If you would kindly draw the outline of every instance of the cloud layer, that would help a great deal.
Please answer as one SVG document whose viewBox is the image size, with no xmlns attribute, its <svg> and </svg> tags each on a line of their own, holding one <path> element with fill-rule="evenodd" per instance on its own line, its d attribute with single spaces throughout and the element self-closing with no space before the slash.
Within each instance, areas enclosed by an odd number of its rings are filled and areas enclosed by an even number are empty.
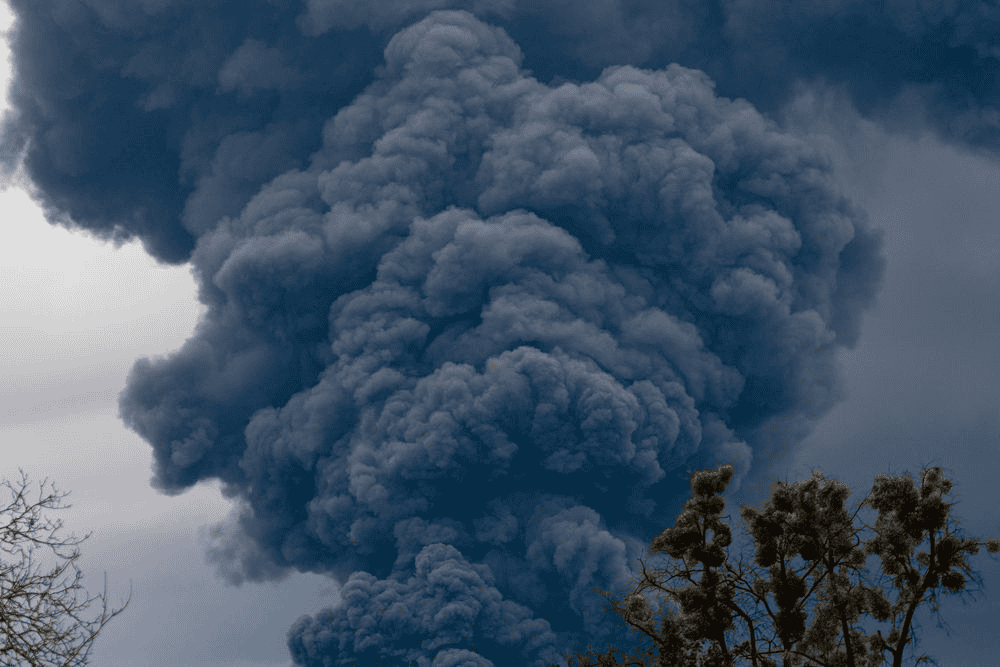
<svg viewBox="0 0 1000 667">
<path fill-rule="evenodd" d="M 463 9 L 506 31 L 525 53 L 524 65 L 542 82 L 595 81 L 605 67 L 627 65 L 660 70 L 673 63 L 707 72 L 725 97 L 749 99 L 762 113 L 775 118 L 801 85 L 822 85 L 845 91 L 859 109 L 894 131 L 933 131 L 948 140 L 995 156 L 1000 144 L 997 31 L 1000 27 L 1000 8 L 984 0 L 898 0 L 880 3 L 851 0 L 805 3 L 782 0 L 638 1 L 595 0 L 584 7 L 559 0 L 423 0 L 419 2 L 319 0 L 9 0 L 18 18 L 12 37 L 15 66 L 11 113 L 4 120 L 0 170 L 8 175 L 22 160 L 52 221 L 81 226 L 111 240 L 141 239 L 149 253 L 167 263 L 187 262 L 197 240 L 224 216 L 235 217 L 262 185 L 293 168 L 305 169 L 318 148 L 321 125 L 376 79 L 384 47 L 396 32 L 436 9 Z"/>
<path fill-rule="evenodd" d="M 597 590 L 624 591 L 650 538 L 673 520 L 668 511 L 688 492 L 686 468 L 732 462 L 740 478 L 792 448 L 841 395 L 834 352 L 857 341 L 862 313 L 873 301 L 882 270 L 879 236 L 840 191 L 822 144 L 784 132 L 747 101 L 719 96 L 707 74 L 675 64 L 663 67 L 610 66 L 585 82 L 540 81 L 524 69 L 525 55 L 502 25 L 527 10 L 503 1 L 475 6 L 480 17 L 444 2 L 381 4 L 362 12 L 343 2 L 194 2 L 15 3 L 21 22 L 14 51 L 25 54 L 13 94 L 20 114 L 7 129 L 26 142 L 26 166 L 49 207 L 108 237 L 138 236 L 159 260 L 191 262 L 207 312 L 186 345 L 166 358 L 138 360 L 120 397 L 121 417 L 154 448 L 154 487 L 178 494 L 202 480 L 219 478 L 240 512 L 210 531 L 210 557 L 232 583 L 280 579 L 293 569 L 330 574 L 342 582 L 342 605 L 299 620 L 289 631 L 289 649 L 299 665 L 372 664 L 383 657 L 426 667 L 549 664 L 574 641 L 631 641 L 603 611 Z M 653 59 L 654 43 L 696 49 L 700 29 L 671 21 L 650 22 L 634 41 L 618 40 L 614 12 L 595 3 L 555 37 L 571 41 L 599 22 L 611 26 L 580 59 L 581 73 L 613 59 Z M 56 62 L 39 41 L 71 33 L 78 36 Z M 379 52 L 367 31 L 396 31 Z M 562 9 L 553 3 L 538 11 L 537 26 Z M 101 44 L 84 39 L 93 34 L 114 34 Z"/>
</svg>

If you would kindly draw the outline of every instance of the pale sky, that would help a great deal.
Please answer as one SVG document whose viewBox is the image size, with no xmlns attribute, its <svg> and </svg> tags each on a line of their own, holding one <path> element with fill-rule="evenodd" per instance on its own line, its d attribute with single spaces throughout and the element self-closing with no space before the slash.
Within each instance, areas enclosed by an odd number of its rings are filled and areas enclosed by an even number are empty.
<svg viewBox="0 0 1000 667">
<path fill-rule="evenodd" d="M 117 395 L 136 356 L 163 354 L 183 344 L 202 312 L 188 268 L 159 267 L 136 242 L 117 248 L 46 223 L 39 209 L 21 189 L 11 188 L 0 193 L 0 209 L 7 240 L 0 248 L 0 275 L 7 289 L 0 291 L 0 398 L 0 444 L 4 477 L 15 480 L 20 466 L 34 484 L 46 477 L 61 491 L 68 491 L 71 508 L 49 514 L 64 521 L 63 535 L 94 533 L 82 546 L 78 564 L 86 576 L 83 584 L 91 595 L 100 594 L 107 571 L 110 608 L 122 605 L 132 579 L 133 599 L 125 611 L 105 627 L 92 652 L 92 667 L 130 667 L 136 665 L 248 665 L 274 667 L 290 664 L 284 642 L 287 628 L 306 608 L 317 609 L 332 601 L 330 582 L 318 576 L 300 575 L 277 585 L 248 585 L 241 589 L 225 586 L 203 562 L 197 528 L 224 518 L 230 506 L 214 485 L 203 485 L 177 498 L 160 495 L 147 484 L 151 459 L 149 447 L 117 419 Z M 88 614 L 92 618 L 99 612 L 94 604 Z"/>
</svg>

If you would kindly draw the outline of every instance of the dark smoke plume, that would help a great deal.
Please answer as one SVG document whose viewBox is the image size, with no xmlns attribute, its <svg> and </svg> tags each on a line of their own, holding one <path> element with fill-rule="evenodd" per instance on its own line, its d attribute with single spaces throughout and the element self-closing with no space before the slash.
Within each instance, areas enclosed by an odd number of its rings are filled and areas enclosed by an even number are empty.
<svg viewBox="0 0 1000 667">
<path fill-rule="evenodd" d="M 187 262 L 198 239 L 225 216 L 235 217 L 263 184 L 293 168 L 304 169 L 318 148 L 322 124 L 374 80 L 386 44 L 396 32 L 436 9 L 465 9 L 506 31 L 525 53 L 525 65 L 540 82 L 594 81 L 605 67 L 627 64 L 660 70 L 673 63 L 707 72 L 725 97 L 747 99 L 768 117 L 776 118 L 801 85 L 822 85 L 845 91 L 853 105 L 892 131 L 934 131 L 942 138 L 996 157 L 1000 148 L 1000 4 L 986 0 L 831 0 L 824 2 L 781 0 L 591 0 L 586 3 L 546 0 L 9 0 L 18 20 L 12 35 L 15 75 L 11 98 L 14 111 L 3 120 L 0 173 L 9 176 L 22 161 L 51 220 L 91 230 L 101 237 L 122 241 L 137 237 L 154 257 L 170 264 Z"/>
<path fill-rule="evenodd" d="M 521 49 L 499 24 L 519 15 L 515 3 L 481 3 L 476 12 L 431 11 L 447 2 L 367 4 L 364 12 L 345 2 L 264 2 L 44 2 L 18 3 L 16 114 L 8 128 L 46 205 L 111 238 L 137 235 L 161 261 L 191 261 L 207 313 L 183 348 L 163 359 L 139 359 L 120 398 L 121 418 L 154 447 L 154 487 L 171 494 L 216 477 L 241 509 L 231 522 L 213 529 L 210 557 L 230 582 L 279 580 L 293 570 L 326 573 L 342 582 L 341 605 L 301 619 L 289 630 L 288 647 L 298 665 L 412 663 L 425 667 L 548 664 L 573 642 L 635 642 L 603 608 L 597 590 L 625 591 L 649 540 L 670 522 L 687 492 L 687 469 L 731 461 L 741 478 L 787 453 L 841 395 L 835 351 L 854 344 L 882 272 L 879 236 L 841 192 L 821 145 L 784 132 L 746 101 L 719 96 L 706 73 L 674 64 L 664 68 L 608 67 L 588 82 L 541 82 L 524 69 Z M 630 59 L 612 21 L 591 4 L 579 20 L 611 21 L 588 59 Z M 654 22 L 627 48 L 640 50 L 682 27 Z M 417 21 L 375 48 L 367 31 L 396 30 L 400 15 Z M 42 40 L 77 33 L 66 51 L 41 54 Z"/>
</svg>

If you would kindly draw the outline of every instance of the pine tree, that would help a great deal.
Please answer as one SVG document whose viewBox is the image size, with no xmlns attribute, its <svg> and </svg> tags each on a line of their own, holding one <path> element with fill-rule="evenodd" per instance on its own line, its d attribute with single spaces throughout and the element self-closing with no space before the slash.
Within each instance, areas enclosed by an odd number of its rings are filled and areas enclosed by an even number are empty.
<svg viewBox="0 0 1000 667">
<path fill-rule="evenodd" d="M 960 536 L 947 498 L 953 486 L 939 467 L 923 468 L 919 487 L 910 475 L 877 475 L 872 489 L 853 512 L 847 507 L 849 487 L 816 471 L 808 480 L 792 483 L 778 482 L 762 508 L 744 507 L 740 512 L 754 551 L 752 562 L 730 562 L 731 530 L 722 514 L 726 504 L 722 495 L 735 473 L 729 464 L 714 469 L 698 471 L 690 479 L 693 493 L 673 525 L 652 539 L 651 550 L 667 557 L 668 566 L 652 570 L 641 560 L 642 576 L 630 594 L 620 599 L 605 592 L 604 597 L 629 626 L 645 634 L 659 650 L 658 667 L 727 667 L 739 665 L 758 667 L 877 667 L 889 660 L 893 667 L 902 667 L 903 652 L 914 640 L 913 615 L 926 602 L 939 615 L 938 595 L 943 589 L 949 594 L 964 593 L 968 582 L 982 583 L 965 558 L 984 545 L 991 554 L 1000 551 L 1000 540 L 981 541 Z M 581 667 L 608 667 L 651 662 L 618 662 L 610 649 L 601 662 L 584 662 Z M 879 512 L 874 526 L 857 525 L 857 515 L 864 505 Z M 873 584 L 866 563 L 869 556 L 877 556 L 884 576 Z M 859 623 L 863 615 L 891 627 L 866 633 Z M 745 639 L 737 644 L 729 639 L 738 630 Z M 860 539 L 865 530 L 875 533 L 868 540 Z M 659 598 L 656 609 L 650 601 L 650 593 Z M 924 654 L 917 662 L 934 661 Z"/>
</svg>

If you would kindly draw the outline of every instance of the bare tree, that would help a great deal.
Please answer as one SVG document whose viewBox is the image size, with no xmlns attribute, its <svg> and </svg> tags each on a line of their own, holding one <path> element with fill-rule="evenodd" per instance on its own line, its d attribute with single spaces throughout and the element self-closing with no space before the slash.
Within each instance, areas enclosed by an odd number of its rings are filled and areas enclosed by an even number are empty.
<svg viewBox="0 0 1000 667">
<path fill-rule="evenodd" d="M 88 664 L 92 644 L 105 625 L 126 607 L 131 598 L 131 581 L 129 598 L 122 607 L 109 613 L 107 602 L 107 577 L 105 572 L 105 594 L 80 601 L 77 596 L 83 575 L 75 563 L 80 555 L 78 545 L 90 537 L 90 532 L 82 538 L 57 538 L 56 534 L 62 527 L 62 521 L 53 521 L 41 515 L 42 509 L 64 509 L 72 506 L 59 504 L 69 493 L 57 493 L 54 486 L 46 493 L 47 479 L 38 484 L 38 500 L 31 503 L 26 496 L 29 486 L 27 475 L 21 470 L 21 480 L 18 486 L 7 480 L 3 483 L 13 496 L 10 503 L 0 511 L 0 549 L 13 559 L 0 558 L 0 667 L 28 666 L 33 667 L 72 667 Z M 45 574 L 35 562 L 35 552 L 40 547 L 48 547 L 61 562 Z M 100 616 L 93 620 L 84 620 L 81 615 L 97 599 L 103 604 Z M 72 582 L 62 576 L 71 565 L 75 573 Z"/>
<path fill-rule="evenodd" d="M 810 479 L 792 484 L 779 482 L 761 510 L 746 506 L 740 511 L 755 549 L 752 562 L 730 562 L 731 530 L 721 514 L 726 504 L 722 496 L 735 470 L 724 464 L 713 471 L 697 471 L 692 477 L 693 495 L 673 525 L 660 533 L 650 547 L 672 559 L 666 568 L 651 569 L 641 560 L 642 577 L 629 595 L 618 599 L 605 591 L 604 597 L 627 623 L 658 645 L 660 667 L 728 667 L 743 663 L 759 667 L 791 667 L 876 667 L 888 661 L 895 667 L 901 667 L 904 649 L 914 640 L 914 612 L 927 601 L 939 617 L 938 593 L 942 587 L 952 594 L 965 591 L 967 579 L 981 585 L 981 579 L 965 560 L 984 545 L 991 554 L 1000 551 L 1000 541 L 969 539 L 958 535 L 958 522 L 950 518 L 952 504 L 944 500 L 953 487 L 939 467 L 923 468 L 919 488 L 910 475 L 878 475 L 871 491 L 852 513 L 844 504 L 850 494 L 848 487 L 815 471 Z M 871 555 L 878 556 L 884 575 L 889 575 L 895 598 L 885 576 L 871 583 L 866 562 Z M 887 632 L 866 632 L 858 625 L 862 614 L 892 626 Z M 874 527 L 854 525 L 862 505 L 879 511 Z M 874 536 L 863 542 L 859 536 L 863 530 L 874 530 Z M 647 594 L 660 596 L 655 610 Z M 598 664 L 609 667 L 622 664 L 609 659 Z M 916 662 L 935 662 L 924 654 Z"/>
</svg>

